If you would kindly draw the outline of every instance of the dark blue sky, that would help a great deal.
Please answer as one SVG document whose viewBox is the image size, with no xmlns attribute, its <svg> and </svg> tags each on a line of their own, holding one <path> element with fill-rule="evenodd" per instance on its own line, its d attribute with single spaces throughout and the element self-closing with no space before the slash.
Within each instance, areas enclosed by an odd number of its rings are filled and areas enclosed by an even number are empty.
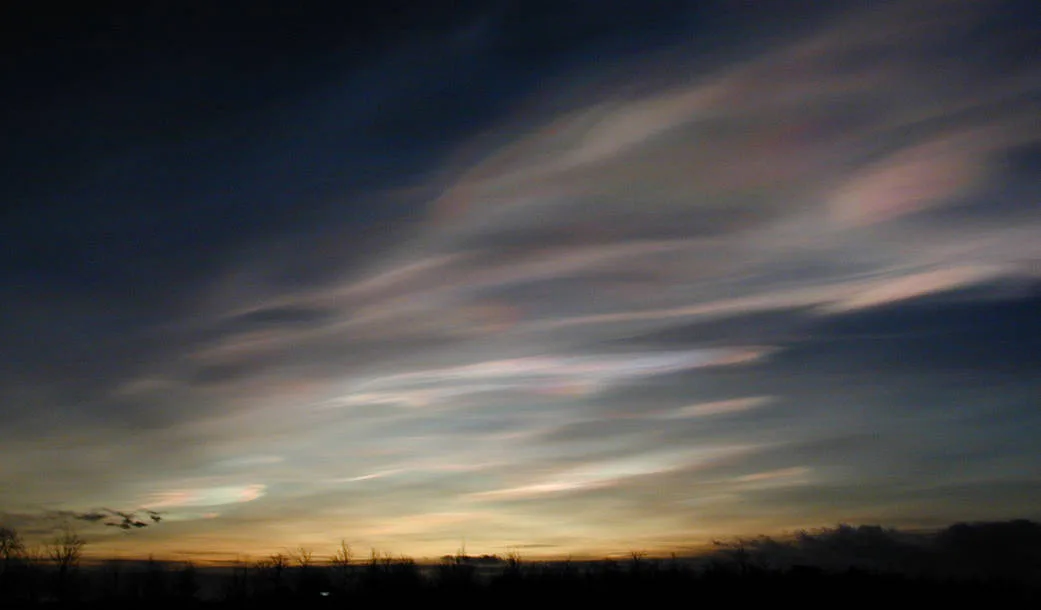
<svg viewBox="0 0 1041 610">
<path fill-rule="evenodd" d="M 165 525 L 130 538 L 90 531 L 98 553 L 263 552 L 268 546 L 331 545 L 344 536 L 361 545 L 437 556 L 464 537 L 477 553 L 533 544 L 551 554 L 685 548 L 726 533 L 772 532 L 845 520 L 931 527 L 958 519 L 1036 518 L 1041 501 L 1039 441 L 1041 257 L 1038 23 L 1030 2 L 764 2 L 503 2 L 262 3 L 102 3 L 62 12 L 19 2 L 5 8 L 0 83 L 4 95 L 0 233 L 0 516 L 33 534 L 46 532 L 56 511 L 151 507 L 169 512 Z"/>
</svg>

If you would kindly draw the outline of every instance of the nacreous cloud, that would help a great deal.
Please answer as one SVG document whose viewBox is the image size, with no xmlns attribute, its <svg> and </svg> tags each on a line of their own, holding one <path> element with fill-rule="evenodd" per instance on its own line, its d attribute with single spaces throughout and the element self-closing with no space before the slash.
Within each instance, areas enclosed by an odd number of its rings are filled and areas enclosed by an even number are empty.
<svg viewBox="0 0 1041 610">
<path fill-rule="evenodd" d="M 428 192 L 409 224 L 363 256 L 322 259 L 329 268 L 311 280 L 285 279 L 284 269 L 308 266 L 316 250 L 243 258 L 197 293 L 172 342 L 132 374 L 113 379 L 105 404 L 162 405 L 172 421 L 125 448 L 102 451 L 90 425 L 75 433 L 85 447 L 79 465 L 62 465 L 53 479 L 74 481 L 93 465 L 118 463 L 133 474 L 132 458 L 153 450 L 180 472 L 107 487 L 119 498 L 174 509 L 215 505 L 238 527 L 289 545 L 292 526 L 316 546 L 354 535 L 356 544 L 438 556 L 465 538 L 475 552 L 498 552 L 509 544 L 546 544 L 547 548 L 596 551 L 676 544 L 721 533 L 757 532 L 861 518 L 915 524 L 934 518 L 1010 518 L 969 502 L 989 495 L 1016 472 L 1040 472 L 1012 424 L 986 424 L 984 410 L 1037 419 L 1022 408 L 1041 375 L 1006 376 L 967 355 L 978 347 L 994 361 L 1035 371 L 1021 333 L 969 332 L 988 319 L 984 309 L 1041 279 L 1041 221 L 1036 161 L 1041 139 L 1041 65 L 1016 59 L 1033 33 L 1002 34 L 979 26 L 1000 3 L 912 1 L 871 5 L 754 49 L 737 36 L 724 55 L 678 47 L 599 84 L 541 93 L 529 115 L 522 110 L 428 173 L 424 188 L 384 192 L 380 201 L 404 202 Z M 942 466 L 946 455 L 972 449 L 972 467 L 961 473 Z M 1028 510 L 1032 489 L 1002 496 L 1009 511 Z M 45 482 L 31 482 L 26 496 L 53 502 L 58 493 Z M 351 242 L 359 228 L 332 224 L 328 242 Z M 215 525 L 196 544 L 222 549 Z M 976 506 L 968 516 L 942 498 L 950 488 L 962 506 Z M 31 459 L 56 464 L 56 453 L 35 449 Z M 934 317 L 908 314 L 924 303 L 935 309 Z M 864 323 L 846 334 L 832 328 L 851 320 Z M 973 390 L 974 375 L 995 392 Z M 278 458 L 242 465 L 258 453 Z"/>
</svg>

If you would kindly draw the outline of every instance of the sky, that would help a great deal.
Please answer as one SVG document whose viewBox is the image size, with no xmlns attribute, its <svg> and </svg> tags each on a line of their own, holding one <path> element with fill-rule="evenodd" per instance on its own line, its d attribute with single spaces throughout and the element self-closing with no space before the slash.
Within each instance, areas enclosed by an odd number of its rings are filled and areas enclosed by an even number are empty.
<svg viewBox="0 0 1041 610">
<path fill-rule="evenodd" d="M 88 540 L 87 555 L 217 560 L 305 546 L 327 554 L 343 539 L 358 549 L 431 558 L 457 551 L 553 557 L 690 551 L 722 536 L 779 533 L 846 522 L 928 529 L 956 522 L 1041 517 L 1041 57 L 1041 31 L 1034 2 L 910 0 L 900 2 L 593 0 L 456 2 L 258 3 L 90 4 L 63 14 L 15 2 L 3 9 L 12 28 L 0 54 L 0 131 L 0 521 L 41 542 L 65 520 Z M 106 526 L 108 511 L 156 511 L 163 521 L 130 531 Z"/>
</svg>

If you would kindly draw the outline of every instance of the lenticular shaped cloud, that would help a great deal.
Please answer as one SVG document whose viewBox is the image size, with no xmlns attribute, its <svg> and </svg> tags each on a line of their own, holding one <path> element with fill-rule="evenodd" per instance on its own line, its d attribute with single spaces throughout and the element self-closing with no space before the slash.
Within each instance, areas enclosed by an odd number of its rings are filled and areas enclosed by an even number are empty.
<svg viewBox="0 0 1041 610">
<path fill-rule="evenodd" d="M 605 462 L 594 462 L 563 470 L 541 480 L 520 486 L 479 492 L 469 495 L 471 499 L 492 501 L 501 500 L 516 500 L 534 498 L 542 495 L 575 492 L 614 485 L 632 478 L 664 473 L 683 467 L 690 468 L 710 461 L 724 455 L 736 454 L 747 450 L 742 447 L 730 447 L 709 451 L 689 451 L 684 453 L 650 454 Z"/>
<path fill-rule="evenodd" d="M 978 131 L 968 133 L 945 134 L 935 139 L 916 144 L 854 174 L 835 194 L 832 201 L 835 217 L 838 223 L 857 225 L 884 222 L 940 205 L 957 203 L 977 194 L 976 189 L 990 177 L 993 149 L 1000 150 L 1014 144 L 1014 140 L 1006 136 L 1003 143 L 1001 134 Z"/>
<path fill-rule="evenodd" d="M 331 405 L 342 406 L 383 404 L 407 406 L 423 406 L 455 400 L 473 394 L 482 394 L 491 397 L 498 393 L 552 393 L 564 388 L 583 388 L 591 392 L 653 376 L 708 367 L 725 366 L 751 362 L 763 356 L 768 350 L 712 348 L 679 352 L 608 354 L 593 354 L 577 356 L 530 357 L 474 363 L 456 367 L 409 372 L 361 381 L 353 391 L 332 400 Z"/>
<path fill-rule="evenodd" d="M 176 489 L 157 492 L 151 495 L 142 506 L 147 509 L 168 509 L 192 507 L 211 507 L 248 502 L 258 499 L 264 495 L 266 486 L 262 484 L 253 484 L 249 485 L 207 487 L 199 488 Z"/>
</svg>

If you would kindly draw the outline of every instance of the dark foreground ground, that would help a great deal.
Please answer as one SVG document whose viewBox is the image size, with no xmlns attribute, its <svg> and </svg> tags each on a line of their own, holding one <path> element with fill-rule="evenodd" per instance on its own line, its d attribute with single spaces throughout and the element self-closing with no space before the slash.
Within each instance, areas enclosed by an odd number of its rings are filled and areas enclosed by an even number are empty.
<svg viewBox="0 0 1041 610">
<path fill-rule="evenodd" d="M 207 577 L 194 569 L 81 573 L 57 583 L 58 574 L 6 574 L 0 608 L 66 607 L 107 609 L 120 608 L 394 608 L 415 604 L 474 608 L 525 605 L 593 608 L 637 608 L 660 605 L 693 607 L 720 604 L 743 607 L 755 604 L 795 604 L 805 607 L 829 607 L 852 604 L 924 604 L 931 608 L 941 604 L 979 604 L 988 607 L 1041 607 L 1041 588 L 1038 583 L 996 576 L 974 577 L 906 576 L 854 569 L 827 571 L 812 567 L 771 569 L 735 562 L 718 562 L 696 567 L 673 561 L 640 560 L 583 564 L 523 564 L 508 561 L 492 570 L 464 559 L 456 559 L 426 569 L 406 560 L 384 561 L 345 568 L 319 567 L 281 569 L 251 566 L 225 571 L 203 595 L 199 584 Z"/>
<path fill-rule="evenodd" d="M 368 559 L 354 560 L 347 545 L 326 561 L 312 560 L 311 552 L 277 553 L 261 559 L 211 567 L 156 561 L 108 561 L 88 565 L 69 560 L 64 567 L 52 556 L 22 552 L 16 535 L 9 535 L 6 555 L 0 560 L 0 610 L 27 608 L 231 608 L 254 609 L 397 607 L 416 604 L 476 608 L 529 605 L 554 607 L 613 608 L 737 606 L 792 604 L 803 607 L 886 605 L 933 607 L 973 604 L 988 608 L 1041 608 L 1041 524 L 1026 520 L 957 524 L 936 532 L 908 533 L 873 525 L 847 526 L 800 532 L 786 539 L 763 536 L 715 542 L 713 553 L 691 558 L 654 559 L 635 551 L 625 560 L 526 562 L 518 554 L 469 556 L 462 550 L 432 565 L 373 551 Z"/>
</svg>

